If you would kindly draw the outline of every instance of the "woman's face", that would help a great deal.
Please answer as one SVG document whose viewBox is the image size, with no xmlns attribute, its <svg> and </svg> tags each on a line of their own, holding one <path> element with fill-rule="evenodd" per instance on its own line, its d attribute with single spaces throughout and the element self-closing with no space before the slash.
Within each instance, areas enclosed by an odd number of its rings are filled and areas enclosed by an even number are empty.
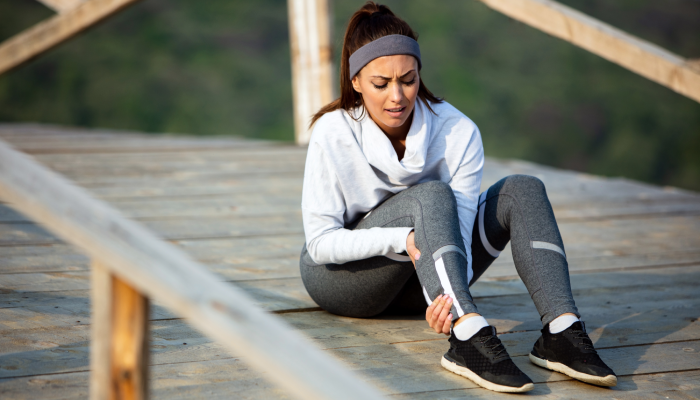
<svg viewBox="0 0 700 400">
<path fill-rule="evenodd" d="M 365 107 L 374 121 L 388 135 L 403 133 L 407 133 L 410 126 L 403 126 L 412 114 L 418 92 L 419 85 L 418 64 L 416 59 L 409 55 L 394 55 L 377 58 L 369 63 L 353 78 L 352 83 L 355 90 L 362 94 Z"/>
</svg>

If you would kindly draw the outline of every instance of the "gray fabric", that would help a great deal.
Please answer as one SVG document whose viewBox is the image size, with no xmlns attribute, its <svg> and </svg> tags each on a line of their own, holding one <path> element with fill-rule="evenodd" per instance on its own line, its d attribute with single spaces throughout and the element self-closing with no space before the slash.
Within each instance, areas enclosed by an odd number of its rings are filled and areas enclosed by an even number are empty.
<svg viewBox="0 0 700 400">
<path fill-rule="evenodd" d="M 533 249 L 529 242 L 534 241 L 548 242 L 564 249 L 564 245 L 543 183 L 537 178 L 524 175 L 513 175 L 499 181 L 488 189 L 486 194 L 483 220 L 488 241 L 498 250 L 503 250 L 509 241 L 516 269 L 532 298 L 544 324 L 549 323 L 559 315 L 570 312 L 580 317 L 574 302 L 571 291 L 567 259 L 558 254 L 546 249 Z M 479 234 L 473 234 L 472 255 L 474 276 L 472 282 L 476 281 L 495 259 L 483 248 Z"/>
<path fill-rule="evenodd" d="M 365 218 L 349 225 L 347 229 L 368 229 L 374 227 L 414 227 L 416 244 L 423 255 L 417 263 L 415 272 L 410 262 L 397 262 L 381 256 L 341 264 L 316 265 L 303 247 L 300 263 L 302 280 L 311 297 L 319 306 L 332 313 L 353 317 L 372 317 L 386 310 L 420 313 L 425 311 L 425 301 L 421 293 L 421 284 L 432 300 L 444 292 L 431 255 L 443 247 L 454 245 L 459 251 L 444 252 L 441 256 L 456 298 L 465 313 L 478 312 L 469 291 L 469 285 L 475 282 L 495 260 L 482 245 L 476 221 L 472 236 L 473 279 L 468 283 L 466 259 L 459 253 L 464 251 L 457 215 L 455 199 L 450 187 L 444 183 L 436 181 L 417 185 L 395 195 L 376 208 Z M 502 250 L 510 240 L 516 268 L 527 288 L 545 325 L 564 312 L 579 315 L 572 296 L 566 259 L 560 255 L 547 249 L 533 249 L 530 242 L 541 241 L 564 247 L 544 186 L 540 180 L 529 176 L 515 175 L 504 178 L 488 189 L 485 206 L 478 211 L 482 213 L 487 240 L 497 249 Z M 459 315 L 453 305 L 452 312 L 454 316 Z"/>
<path fill-rule="evenodd" d="M 350 80 L 366 65 L 373 60 L 380 57 L 392 55 L 412 55 L 417 59 L 419 71 L 422 66 L 421 62 L 420 49 L 417 41 L 407 36 L 395 34 L 382 37 L 363 46 L 352 54 L 349 59 Z"/>
</svg>

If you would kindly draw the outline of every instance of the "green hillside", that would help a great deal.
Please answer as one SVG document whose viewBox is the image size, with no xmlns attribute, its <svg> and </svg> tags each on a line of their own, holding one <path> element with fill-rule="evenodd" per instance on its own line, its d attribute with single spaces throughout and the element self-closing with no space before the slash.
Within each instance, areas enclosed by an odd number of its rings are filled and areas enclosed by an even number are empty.
<svg viewBox="0 0 700 400">
<path fill-rule="evenodd" d="M 700 190 L 700 105 L 598 57 L 510 19 L 473 0 L 445 0 L 437 2 L 396 0 L 385 2 L 419 32 L 424 67 L 421 75 L 431 89 L 464 112 L 480 126 L 488 156 L 522 159 L 597 174 L 628 177 L 656 183 Z M 0 76 L 0 122 L 35 122 L 159 132 L 213 135 L 236 135 L 292 141 L 293 137 L 286 1 L 209 0 L 205 2 L 177 0 L 145 0 L 25 66 Z M 700 0 L 565 0 L 566 4 L 687 57 L 700 59 Z M 53 14 L 35 0 L 0 0 L 0 39 L 4 39 Z M 362 1 L 333 1 L 336 55 L 347 19 Z"/>
</svg>

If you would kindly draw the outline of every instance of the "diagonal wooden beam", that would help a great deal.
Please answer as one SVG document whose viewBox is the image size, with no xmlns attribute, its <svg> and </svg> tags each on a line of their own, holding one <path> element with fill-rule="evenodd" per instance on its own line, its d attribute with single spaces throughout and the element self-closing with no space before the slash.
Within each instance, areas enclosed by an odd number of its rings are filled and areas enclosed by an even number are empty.
<svg viewBox="0 0 700 400">
<path fill-rule="evenodd" d="M 69 10 L 74 8 L 86 0 L 37 0 L 57 12 L 62 13 Z"/>
<path fill-rule="evenodd" d="M 480 0 L 491 8 L 549 34 L 567 41 L 671 89 L 700 103 L 700 71 L 693 62 L 586 15 L 552 0 Z"/>
<path fill-rule="evenodd" d="M 50 18 L 7 40 L 0 45 L 0 74 L 4 73 L 56 46 L 80 32 L 138 0 L 88 0 L 73 8 Z"/>
</svg>

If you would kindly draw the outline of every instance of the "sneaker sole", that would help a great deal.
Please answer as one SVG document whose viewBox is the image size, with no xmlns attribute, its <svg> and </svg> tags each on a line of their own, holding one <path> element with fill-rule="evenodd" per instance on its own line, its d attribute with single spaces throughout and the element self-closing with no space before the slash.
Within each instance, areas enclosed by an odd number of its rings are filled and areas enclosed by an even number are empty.
<svg viewBox="0 0 700 400">
<path fill-rule="evenodd" d="M 534 383 L 528 383 L 520 387 L 513 387 L 496 384 L 482 378 L 467 368 L 450 361 L 443 357 L 441 360 L 441 365 L 446 369 L 454 373 L 469 379 L 478 385 L 487 389 L 498 392 L 517 393 L 526 392 L 534 389 Z"/>
<path fill-rule="evenodd" d="M 561 363 L 549 361 L 535 356 L 530 353 L 529 356 L 530 361 L 537 366 L 561 373 L 578 380 L 595 385 L 609 387 L 616 386 L 617 382 L 617 377 L 614 375 L 609 375 L 604 377 L 600 377 L 579 372 Z"/>
</svg>

